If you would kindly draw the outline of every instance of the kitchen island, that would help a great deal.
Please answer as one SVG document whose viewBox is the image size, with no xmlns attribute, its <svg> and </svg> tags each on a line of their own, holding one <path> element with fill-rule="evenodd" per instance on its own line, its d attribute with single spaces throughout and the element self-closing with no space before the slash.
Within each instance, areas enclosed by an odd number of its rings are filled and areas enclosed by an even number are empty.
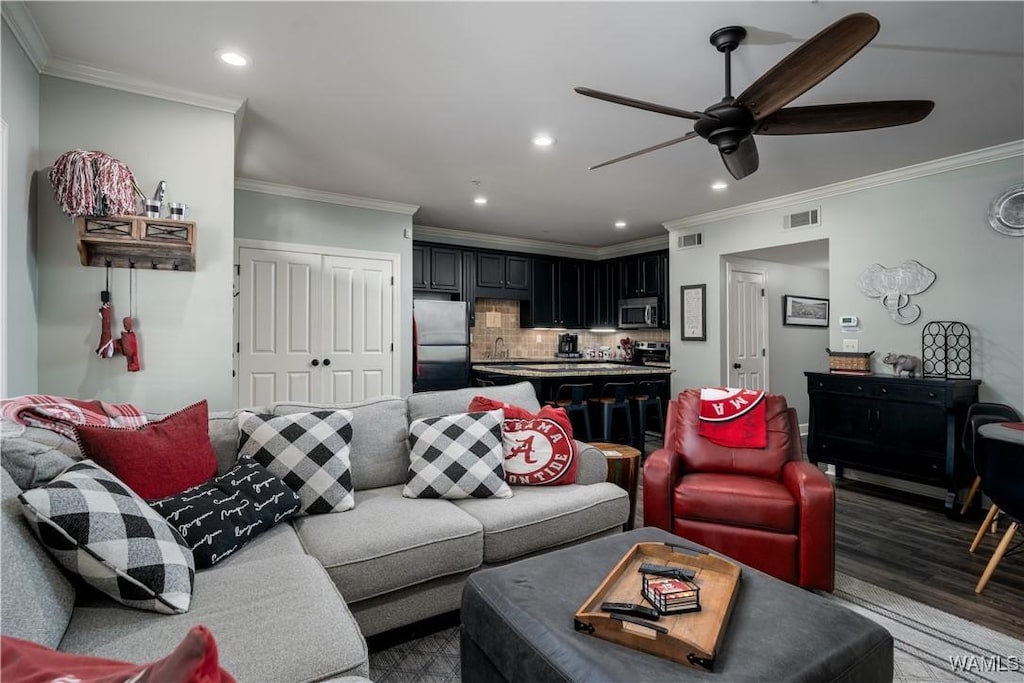
<svg viewBox="0 0 1024 683">
<path fill-rule="evenodd" d="M 636 365 L 606 362 L 564 362 L 552 363 L 539 363 L 503 364 L 491 363 L 473 364 L 473 378 L 496 384 L 507 384 L 519 381 L 530 381 L 534 386 L 538 399 L 543 402 L 551 399 L 560 384 L 590 383 L 594 385 L 592 396 L 596 396 L 605 382 L 640 381 L 661 379 L 668 380 L 674 370 L 664 365 Z M 668 392 L 668 382 L 666 382 L 665 396 Z"/>
</svg>

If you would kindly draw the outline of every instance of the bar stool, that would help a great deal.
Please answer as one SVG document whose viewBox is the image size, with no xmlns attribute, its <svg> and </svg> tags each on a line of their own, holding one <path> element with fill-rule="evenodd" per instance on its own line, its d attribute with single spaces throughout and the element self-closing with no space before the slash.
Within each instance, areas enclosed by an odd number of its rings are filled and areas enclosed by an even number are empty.
<svg viewBox="0 0 1024 683">
<path fill-rule="evenodd" d="M 589 442 L 591 438 L 591 426 L 587 400 L 592 389 L 592 384 L 588 383 L 581 384 L 563 384 L 559 386 L 552 400 L 546 403 L 551 406 L 564 408 L 571 422 L 573 413 L 581 413 L 583 417 L 584 432 L 582 440 Z"/>
<path fill-rule="evenodd" d="M 603 385 L 597 398 L 590 399 L 590 404 L 599 406 L 602 420 L 602 437 L 605 442 L 612 442 L 612 430 L 613 422 L 616 411 L 623 411 L 629 439 L 627 443 L 632 444 L 634 440 L 634 434 L 630 406 L 628 398 L 634 387 L 634 382 L 610 382 Z"/>
<path fill-rule="evenodd" d="M 664 432 L 664 413 L 662 403 L 662 398 L 666 380 L 645 380 L 637 383 L 637 392 L 628 398 L 637 405 L 638 426 L 637 447 L 641 454 L 645 453 L 646 432 L 649 425 L 649 418 L 653 416 L 657 418 L 657 427 L 656 432 L 663 436 Z M 649 414 L 649 409 L 653 414 Z"/>
</svg>

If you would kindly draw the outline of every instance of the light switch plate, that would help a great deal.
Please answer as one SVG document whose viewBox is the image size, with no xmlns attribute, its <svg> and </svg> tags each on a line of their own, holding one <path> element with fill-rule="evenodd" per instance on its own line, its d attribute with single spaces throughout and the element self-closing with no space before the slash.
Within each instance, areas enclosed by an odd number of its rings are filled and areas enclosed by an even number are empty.
<svg viewBox="0 0 1024 683">
<path fill-rule="evenodd" d="M 845 352 L 857 352 L 859 347 L 857 339 L 843 339 L 842 346 L 842 350 Z"/>
<path fill-rule="evenodd" d="M 500 312 L 494 311 L 490 311 L 485 313 L 485 326 L 489 328 L 501 327 L 501 316 Z"/>
</svg>

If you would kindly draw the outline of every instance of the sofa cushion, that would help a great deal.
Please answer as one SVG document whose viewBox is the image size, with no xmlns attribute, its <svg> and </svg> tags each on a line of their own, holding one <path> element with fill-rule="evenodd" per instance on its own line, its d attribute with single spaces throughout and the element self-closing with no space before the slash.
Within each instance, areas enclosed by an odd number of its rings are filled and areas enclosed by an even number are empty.
<svg viewBox="0 0 1024 683">
<path fill-rule="evenodd" d="M 352 482 L 355 491 L 405 483 L 409 461 L 407 408 L 405 400 L 397 397 L 381 397 L 364 402 L 340 404 L 320 404 L 289 402 L 277 402 L 270 407 L 269 412 L 279 415 L 322 409 L 345 409 L 352 413 L 352 424 L 353 430 L 351 448 Z"/>
<path fill-rule="evenodd" d="M 673 492 L 673 516 L 687 519 L 760 529 L 782 533 L 796 533 L 799 511 L 796 501 L 785 486 L 780 482 L 770 479 L 731 474 L 693 473 L 680 478 Z"/>
<path fill-rule="evenodd" d="M 191 551 L 176 530 L 118 479 L 88 459 L 72 466 L 44 487 L 25 491 L 19 495 L 28 522 L 39 540 L 63 567 L 108 596 L 128 606 L 170 614 L 189 610 L 194 578 L 194 565 Z"/>
<path fill-rule="evenodd" d="M 306 554 L 291 523 L 286 521 L 275 526 L 245 545 L 241 551 L 232 554 L 212 567 L 199 572 L 200 577 L 209 571 L 217 571 L 224 567 L 238 564 L 288 556 L 305 556 Z"/>
<path fill-rule="evenodd" d="M 243 410 L 234 410 L 230 411 L 210 411 L 208 418 L 208 435 L 216 457 L 218 474 L 223 474 L 231 469 L 236 464 L 238 457 L 238 445 L 239 439 L 238 416 Z M 248 412 L 262 412 L 258 410 L 251 410 Z"/>
<path fill-rule="evenodd" d="M 298 495 L 281 480 L 253 460 L 243 460 L 228 472 L 173 496 L 157 501 L 151 501 L 150 506 L 176 528 L 192 551 L 197 569 L 208 568 L 232 554 L 267 530 L 296 513 L 301 505 Z"/>
<path fill-rule="evenodd" d="M 78 683 L 110 683 L 114 681 L 142 681 L 146 683 L 170 682 L 179 683 L 235 683 L 235 679 L 219 667 L 216 641 L 208 629 L 201 625 L 193 627 L 169 654 L 154 663 L 141 664 L 58 652 L 30 641 L 3 637 L 0 659 L 0 677 L 10 681 L 64 681 Z"/>
<path fill-rule="evenodd" d="M 533 385 L 528 382 L 521 382 L 516 384 L 490 387 L 475 387 L 462 389 L 415 393 L 407 397 L 409 417 L 409 421 L 467 411 L 469 404 L 476 395 L 522 407 L 530 412 L 537 412 L 540 408 Z"/>
<path fill-rule="evenodd" d="M 243 412 L 239 417 L 240 436 L 239 447 L 239 459 L 252 458 L 265 467 L 298 494 L 301 500 L 300 513 L 318 514 L 348 510 L 354 505 L 351 478 L 350 451 L 353 429 L 351 423 L 352 414 L 345 410 L 325 410 L 279 416 Z"/>
<path fill-rule="evenodd" d="M 502 443 L 501 438 L 502 410 L 466 413 L 416 420 L 410 425 L 410 441 L 411 451 L 408 481 L 403 491 L 404 496 L 412 498 L 507 498 L 513 495 L 504 477 Z"/>
<path fill-rule="evenodd" d="M 435 499 L 409 499 L 401 495 L 401 485 L 356 492 L 356 507 L 347 513 L 295 518 L 292 522 L 306 551 L 321 562 L 347 601 L 351 603 L 443 576 L 473 570 L 481 564 L 483 552 L 482 528 L 478 521 L 447 501 Z M 504 505 L 505 500 L 488 500 L 491 505 Z"/>
<path fill-rule="evenodd" d="M 500 501 L 469 499 L 451 502 L 480 522 L 483 527 L 483 561 L 488 564 L 509 561 L 528 554 L 573 542 L 624 525 L 629 515 L 629 498 L 624 490 L 612 483 L 600 483 L 586 486 L 574 485 L 555 487 L 514 487 L 514 497 Z"/>
<path fill-rule="evenodd" d="M 75 441 L 53 431 L 35 427 L 30 427 L 7 421 L 0 421 L 0 463 L 20 488 L 27 489 L 43 485 L 69 466 L 81 458 L 81 453 Z"/>
<path fill-rule="evenodd" d="M 157 499 L 175 494 L 209 479 L 216 473 L 217 462 L 208 434 L 208 404 L 204 400 L 134 429 L 94 425 L 75 425 L 74 430 L 82 452 L 129 487 L 143 499 Z"/>
<path fill-rule="evenodd" d="M 2 544 L 0 575 L 0 615 L 0 630 L 4 635 L 31 640 L 53 648 L 59 643 L 71 618 L 75 597 L 74 588 L 29 530 L 17 499 L 20 489 L 5 469 L 0 471 L 0 498 L 0 537 Z"/>
<path fill-rule="evenodd" d="M 167 643 L 178 642 L 191 627 L 203 623 L 217 638 L 221 666 L 240 681 L 311 681 L 352 674 L 368 676 L 367 647 L 346 605 L 320 565 L 309 556 L 288 556 L 254 562 L 226 563 L 198 574 L 192 607 L 187 614 L 170 617 L 125 608 L 107 600 L 87 600 L 78 606 L 59 650 L 139 662 L 154 660 L 166 653 Z"/>
</svg>

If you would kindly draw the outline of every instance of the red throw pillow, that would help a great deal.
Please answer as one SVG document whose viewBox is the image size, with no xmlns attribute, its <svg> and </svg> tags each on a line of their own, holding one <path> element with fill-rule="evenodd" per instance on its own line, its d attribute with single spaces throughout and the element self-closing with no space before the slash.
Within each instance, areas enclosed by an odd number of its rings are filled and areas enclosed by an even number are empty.
<svg viewBox="0 0 1024 683">
<path fill-rule="evenodd" d="M 152 500 L 171 496 L 210 479 L 216 474 L 217 464 L 215 452 L 209 438 L 207 402 L 204 400 L 135 429 L 89 425 L 75 425 L 76 438 L 83 455 L 115 475 L 143 499 Z"/>
<path fill-rule="evenodd" d="M 0 637 L 0 680 L 22 683 L 51 683 L 55 681 L 74 681 L 82 683 L 120 683 L 126 681 L 141 683 L 235 683 L 235 679 L 219 666 L 217 646 L 210 631 L 204 626 L 200 625 L 192 628 L 170 655 L 149 664 L 138 664 L 102 658 L 58 652 L 33 642 L 6 636 Z"/>
<path fill-rule="evenodd" d="M 523 408 L 477 395 L 470 403 L 468 410 L 472 412 L 502 409 L 504 413 L 502 436 L 505 474 L 506 482 L 515 485 L 567 485 L 575 482 L 578 465 L 577 452 L 570 421 L 564 409 L 545 406 L 536 415 Z"/>
</svg>

